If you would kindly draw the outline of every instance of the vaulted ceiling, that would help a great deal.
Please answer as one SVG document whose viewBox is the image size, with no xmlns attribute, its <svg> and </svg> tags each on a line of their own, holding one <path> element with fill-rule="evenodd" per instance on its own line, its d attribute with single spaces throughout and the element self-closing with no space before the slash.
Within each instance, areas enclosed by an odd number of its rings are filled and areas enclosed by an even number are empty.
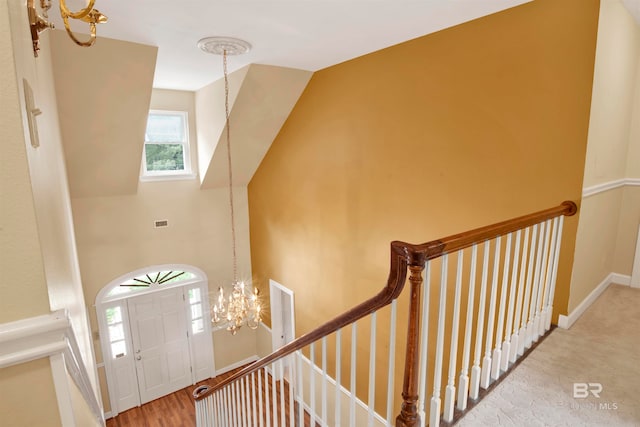
<svg viewBox="0 0 640 427">
<path fill-rule="evenodd" d="M 393 45 L 528 2 L 529 0 L 450 0 L 442 1 L 318 0 L 295 1 L 251 0 L 225 1 L 197 0 L 180 1 L 136 0 L 96 0 L 96 7 L 109 17 L 109 22 L 98 27 L 98 36 L 139 43 L 158 47 L 157 69 L 154 78 L 154 87 L 167 89 L 196 90 L 220 78 L 222 74 L 220 59 L 202 52 L 196 47 L 198 39 L 209 36 L 230 36 L 244 39 L 254 46 L 250 53 L 239 57 L 230 58 L 229 64 L 232 71 L 253 63 L 279 66 L 314 71 Z M 64 28 L 57 13 L 50 13 L 58 28 Z"/>
<path fill-rule="evenodd" d="M 226 153 L 222 141 L 224 126 L 221 58 L 197 50 L 196 42 L 203 37 L 215 35 L 240 37 L 252 43 L 253 48 L 248 54 L 229 58 L 232 75 L 232 114 L 234 126 L 234 168 L 237 185 L 247 184 L 314 71 L 426 34 L 525 3 L 531 0 L 494 0 L 404 1 L 400 2 L 310 0 L 305 2 L 263 1 L 214 2 L 207 0 L 176 2 L 149 0 L 97 0 L 97 7 L 110 18 L 107 24 L 98 26 L 98 42 L 90 49 L 81 49 L 72 44 L 61 31 L 53 31 L 52 38 L 54 68 L 66 160 L 72 197 L 84 197 L 135 194 L 139 180 L 144 132 L 152 87 L 196 91 L 196 113 L 198 124 L 199 176 L 203 189 L 227 185 L 223 167 Z M 640 21 L 640 0 L 622 0 L 631 13 Z"/>
</svg>

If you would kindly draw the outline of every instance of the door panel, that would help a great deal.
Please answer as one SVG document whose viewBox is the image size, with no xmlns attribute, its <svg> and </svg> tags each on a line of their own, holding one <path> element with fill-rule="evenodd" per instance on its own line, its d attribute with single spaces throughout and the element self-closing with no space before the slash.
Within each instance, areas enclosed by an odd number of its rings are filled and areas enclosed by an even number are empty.
<svg viewBox="0 0 640 427">
<path fill-rule="evenodd" d="M 184 306 L 182 288 L 176 288 L 156 293 L 133 297 L 128 300 L 131 329 L 141 401 L 144 403 L 183 388 L 191 384 L 191 369 L 188 348 L 187 325 Z"/>
</svg>

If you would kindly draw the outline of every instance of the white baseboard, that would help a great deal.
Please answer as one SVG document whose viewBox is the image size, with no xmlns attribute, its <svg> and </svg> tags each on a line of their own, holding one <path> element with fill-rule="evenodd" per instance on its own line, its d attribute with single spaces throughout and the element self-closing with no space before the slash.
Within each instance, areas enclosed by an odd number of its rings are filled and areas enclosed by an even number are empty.
<svg viewBox="0 0 640 427">
<path fill-rule="evenodd" d="M 104 416 L 105 420 L 108 419 L 113 418 L 112 412 L 110 411 L 108 411 L 104 413 Z"/>
<path fill-rule="evenodd" d="M 630 286 L 631 282 L 631 277 L 632 276 L 615 273 L 611 273 L 610 278 L 611 276 L 611 283 L 626 286 Z"/>
<path fill-rule="evenodd" d="M 631 276 L 614 273 L 610 273 L 570 314 L 566 316 L 564 315 L 560 315 L 558 321 L 558 326 L 563 329 L 569 329 L 580 317 L 598 298 L 608 287 L 609 285 L 613 283 L 626 286 L 629 286 L 631 282 Z"/>
<path fill-rule="evenodd" d="M 223 374 L 247 364 L 252 363 L 260 359 L 257 355 L 253 355 L 243 360 L 239 361 L 227 366 L 220 369 L 216 370 L 215 375 L 216 376 Z"/>
</svg>

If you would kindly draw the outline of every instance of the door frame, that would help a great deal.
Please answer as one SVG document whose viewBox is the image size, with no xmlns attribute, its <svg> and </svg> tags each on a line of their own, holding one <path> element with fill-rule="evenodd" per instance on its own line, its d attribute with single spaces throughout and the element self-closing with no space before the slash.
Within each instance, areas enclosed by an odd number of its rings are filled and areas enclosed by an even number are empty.
<svg viewBox="0 0 640 427">
<path fill-rule="evenodd" d="M 287 344 L 284 340 L 284 330 L 288 327 L 291 333 L 292 340 L 295 339 L 295 309 L 294 292 L 281 284 L 271 279 L 269 280 L 270 290 L 270 301 L 271 323 L 272 351 L 275 351 L 283 345 Z M 290 319 L 289 325 L 283 324 L 282 319 L 283 316 L 274 316 L 274 313 L 283 313 L 282 298 L 284 295 L 288 296 L 290 303 L 289 311 L 290 315 Z M 275 379 L 279 379 L 277 375 Z"/>
<path fill-rule="evenodd" d="M 102 353 L 102 359 L 105 370 L 106 383 L 111 408 L 110 413 L 111 417 L 115 417 L 121 410 L 118 406 L 116 391 L 118 385 L 112 363 L 111 350 L 105 310 L 110 307 L 118 306 L 122 307 L 126 347 L 130 350 L 126 357 L 130 358 L 133 369 L 132 375 L 137 375 L 135 365 L 129 317 L 127 299 L 145 294 L 161 292 L 173 288 L 182 288 L 184 294 L 189 289 L 200 288 L 204 321 L 208 316 L 204 315 L 210 311 L 208 292 L 208 280 L 206 274 L 201 270 L 193 266 L 181 264 L 166 264 L 152 266 L 137 270 L 118 277 L 102 288 L 96 297 L 95 306 L 99 331 L 99 336 Z M 162 285 L 152 284 L 147 288 L 119 295 L 108 296 L 110 292 L 128 279 L 156 271 L 185 271 L 193 274 L 194 278 L 179 282 Z M 192 384 L 196 384 L 195 377 L 196 373 L 193 368 L 196 364 L 193 346 L 192 334 L 189 328 L 191 317 L 191 310 L 190 305 L 185 295 L 184 307 L 189 337 L 188 341 L 190 361 L 192 367 L 191 378 Z M 203 321 L 206 351 L 211 350 L 211 364 L 208 371 L 209 377 L 213 377 L 215 373 L 214 354 L 211 322 Z M 134 404 L 129 407 L 140 406 L 141 402 L 137 379 L 135 379 L 136 393 Z"/>
<path fill-rule="evenodd" d="M 632 273 L 630 281 L 630 286 L 633 288 L 640 288 L 640 225 L 639 225 L 637 237 L 636 246 L 633 265 L 632 269 Z"/>
</svg>

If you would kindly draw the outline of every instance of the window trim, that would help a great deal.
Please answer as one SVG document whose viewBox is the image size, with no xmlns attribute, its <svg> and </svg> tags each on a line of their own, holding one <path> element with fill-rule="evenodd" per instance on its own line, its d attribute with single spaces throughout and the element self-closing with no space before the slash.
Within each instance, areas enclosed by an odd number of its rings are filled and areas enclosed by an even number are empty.
<svg viewBox="0 0 640 427">
<path fill-rule="evenodd" d="M 145 129 L 145 139 L 143 143 L 143 150 L 142 155 L 140 181 L 144 182 L 149 181 L 182 180 L 195 179 L 196 175 L 193 171 L 191 159 L 191 151 L 189 133 L 189 116 L 188 111 L 168 110 L 150 109 L 148 115 L 182 116 L 184 129 L 184 141 L 180 141 L 161 143 L 150 142 L 146 140 L 146 126 Z M 183 146 L 184 166 L 184 170 L 174 171 L 170 170 L 166 171 L 148 171 L 146 160 L 146 144 L 180 144 Z"/>
</svg>

